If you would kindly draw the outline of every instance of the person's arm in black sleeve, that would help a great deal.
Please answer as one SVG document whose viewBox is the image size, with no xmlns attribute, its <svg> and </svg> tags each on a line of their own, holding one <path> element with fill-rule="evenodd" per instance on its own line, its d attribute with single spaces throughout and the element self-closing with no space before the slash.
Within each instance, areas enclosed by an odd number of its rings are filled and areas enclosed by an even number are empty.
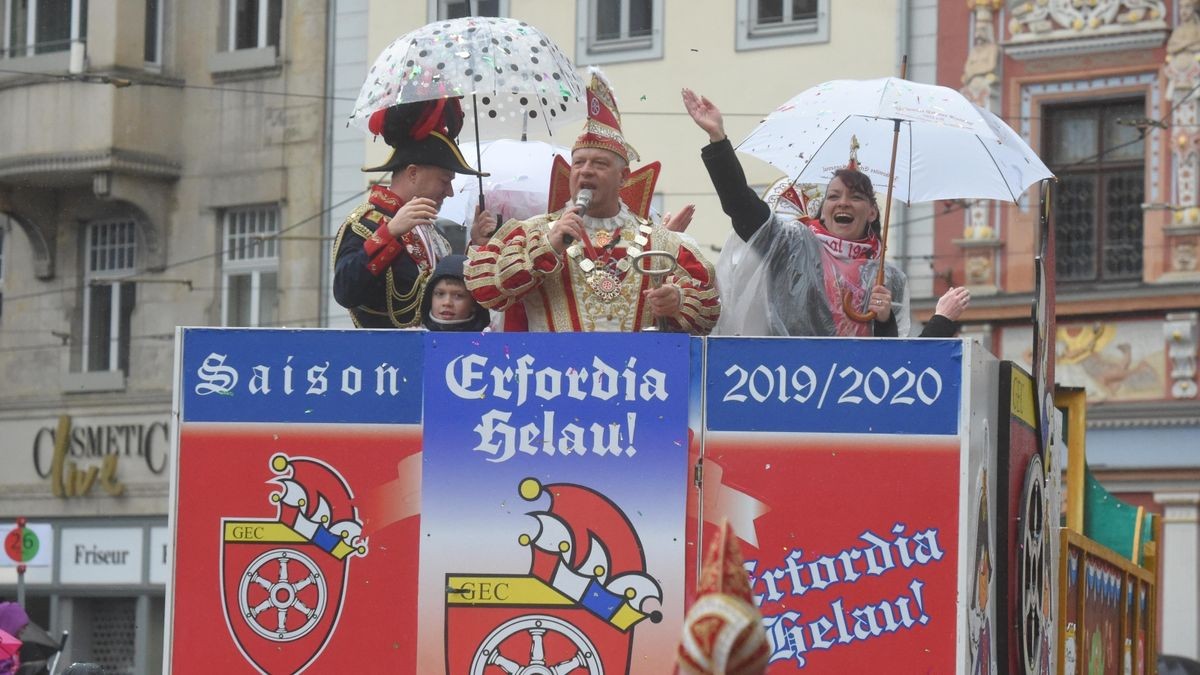
<svg viewBox="0 0 1200 675">
<path fill-rule="evenodd" d="M 381 221 L 372 235 L 366 223 L 361 223 L 359 231 L 351 231 L 355 226 L 353 222 L 346 222 L 338 235 L 333 287 L 335 299 L 340 305 L 348 308 L 371 304 L 372 300 L 385 299 L 386 272 L 391 268 L 396 291 L 407 296 L 421 275 L 420 267 L 405 252 L 403 242 L 395 238 L 388 232 L 386 219 Z M 374 225 L 374 221 L 367 220 L 369 224 Z"/>
<path fill-rule="evenodd" d="M 918 337 L 927 338 L 940 338 L 953 337 L 959 332 L 959 326 L 957 322 L 939 314 L 934 314 L 925 325 Z"/>
<path fill-rule="evenodd" d="M 951 287 L 939 299 L 936 305 L 934 314 L 922 330 L 920 337 L 952 337 L 956 335 L 960 327 L 957 320 L 970 304 L 971 295 L 969 289 L 965 287 Z"/>
<path fill-rule="evenodd" d="M 873 337 L 898 337 L 898 327 L 894 311 L 886 321 L 873 320 Z"/>
<path fill-rule="evenodd" d="M 728 138 L 711 143 L 702 149 L 701 156 L 719 198 L 723 211 L 730 217 L 734 230 L 742 240 L 747 241 L 767 222 L 771 214 L 768 206 L 749 186 L 743 169 Z"/>
<path fill-rule="evenodd" d="M 691 118 L 708 136 L 709 144 L 702 149 L 701 155 L 720 200 L 724 212 L 730 216 L 734 230 L 742 240 L 747 241 L 771 218 L 770 208 L 751 190 L 744 173 L 725 132 L 722 113 L 713 102 L 685 87 L 681 93 L 684 106 Z"/>
<path fill-rule="evenodd" d="M 372 297 L 379 297 L 385 277 L 372 274 L 368 268 L 369 258 L 363 246 L 364 240 L 353 232 L 343 231 L 340 241 L 335 262 L 333 289 L 335 299 L 342 307 L 353 308 L 364 304 Z M 348 223 L 343 229 L 349 230 L 350 226 Z"/>
</svg>

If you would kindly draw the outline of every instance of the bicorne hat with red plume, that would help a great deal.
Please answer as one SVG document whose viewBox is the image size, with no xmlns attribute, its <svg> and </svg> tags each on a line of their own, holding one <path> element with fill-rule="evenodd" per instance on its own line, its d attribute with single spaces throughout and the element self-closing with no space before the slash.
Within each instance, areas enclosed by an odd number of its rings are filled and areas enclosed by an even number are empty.
<svg viewBox="0 0 1200 675">
<path fill-rule="evenodd" d="M 369 118 L 368 127 L 372 134 L 379 136 L 394 149 L 387 162 L 375 167 L 363 168 L 364 172 L 395 171 L 411 164 L 437 166 L 462 174 L 483 175 L 468 164 L 455 141 L 463 126 L 464 114 L 458 98 L 444 98 L 433 100 L 396 104 L 374 112 Z"/>
</svg>

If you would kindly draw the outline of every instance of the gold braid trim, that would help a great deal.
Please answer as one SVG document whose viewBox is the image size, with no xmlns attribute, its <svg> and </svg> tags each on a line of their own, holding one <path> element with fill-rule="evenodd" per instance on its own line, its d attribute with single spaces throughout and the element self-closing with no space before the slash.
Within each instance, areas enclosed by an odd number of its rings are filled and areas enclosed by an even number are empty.
<svg viewBox="0 0 1200 675">
<path fill-rule="evenodd" d="M 404 294 L 397 291 L 393 271 L 390 266 L 385 272 L 387 307 L 386 313 L 371 309 L 363 304 L 348 311 L 356 328 L 363 327 L 354 313 L 359 312 L 375 316 L 387 316 L 393 325 L 399 328 L 407 328 L 419 325 L 421 319 L 419 309 L 425 290 L 425 283 L 433 271 L 424 270 L 419 274 L 413 287 L 408 293 Z M 376 210 L 369 202 L 356 208 L 344 221 L 334 240 L 330 253 L 331 276 L 336 273 L 336 265 L 337 255 L 346 232 L 350 231 L 365 240 L 374 235 L 374 231 L 362 223 L 363 219 L 381 224 L 386 216 Z M 398 316 L 409 313 L 413 313 L 413 319 L 407 322 L 398 321 Z M 394 300 L 405 304 L 397 309 Z M 404 242 L 398 241 L 402 246 Z"/>
<path fill-rule="evenodd" d="M 389 318 L 394 326 L 401 328 L 410 328 L 421 324 L 421 318 L 419 310 L 426 288 L 426 283 L 432 272 L 426 269 L 420 273 L 414 283 L 412 291 L 406 296 L 399 294 L 395 288 L 393 270 L 389 267 L 386 272 L 387 294 L 387 306 Z M 415 300 L 397 309 L 394 305 L 394 298 L 402 301 L 407 297 L 411 297 L 415 295 Z M 413 317 L 408 323 L 399 321 L 398 316 L 412 311 Z"/>
<path fill-rule="evenodd" d="M 357 225 L 364 212 L 369 211 L 372 207 L 368 202 L 355 208 L 345 220 L 339 229 L 331 247 L 330 254 L 330 280 L 336 276 L 336 263 L 338 254 L 342 241 L 349 226 Z M 363 328 L 354 313 L 351 309 L 347 308 L 347 311 L 351 318 L 356 328 Z"/>
<path fill-rule="evenodd" d="M 496 291 L 497 296 L 481 304 L 488 308 L 503 311 L 520 301 L 530 292 L 541 286 L 546 276 L 558 274 L 563 266 L 561 260 L 550 245 L 542 230 L 557 218 L 559 214 L 546 214 L 523 221 L 512 219 L 499 228 L 487 245 L 469 252 L 470 261 L 465 279 L 468 290 L 486 288 Z M 554 256 L 555 264 L 551 271 L 545 272 L 535 266 L 534 261 L 546 254 Z M 508 287 L 513 277 L 528 272 L 529 281 L 516 287 Z"/>
<path fill-rule="evenodd" d="M 345 219 L 334 240 L 330 251 L 331 279 L 333 273 L 336 273 L 336 265 L 337 255 L 342 241 L 349 226 L 354 227 L 354 226 L 363 227 L 358 223 L 364 213 L 373 207 L 368 203 L 359 206 Z M 364 239 L 370 236 L 369 232 Z M 356 228 L 356 234 L 359 234 Z"/>
</svg>

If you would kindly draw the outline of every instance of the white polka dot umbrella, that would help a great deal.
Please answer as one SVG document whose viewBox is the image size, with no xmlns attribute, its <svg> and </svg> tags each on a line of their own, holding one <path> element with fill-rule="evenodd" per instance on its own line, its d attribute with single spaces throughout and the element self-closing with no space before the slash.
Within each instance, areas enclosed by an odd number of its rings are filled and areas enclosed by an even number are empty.
<svg viewBox="0 0 1200 675">
<path fill-rule="evenodd" d="M 393 104 L 460 96 L 467 121 L 462 131 L 463 139 L 477 137 L 482 139 L 519 138 L 527 132 L 545 131 L 552 135 L 553 128 L 585 118 L 585 84 L 564 52 L 537 28 L 517 19 L 490 17 L 468 17 L 431 23 L 398 38 L 382 52 L 368 73 L 349 121 L 366 132 L 370 114 Z"/>
</svg>

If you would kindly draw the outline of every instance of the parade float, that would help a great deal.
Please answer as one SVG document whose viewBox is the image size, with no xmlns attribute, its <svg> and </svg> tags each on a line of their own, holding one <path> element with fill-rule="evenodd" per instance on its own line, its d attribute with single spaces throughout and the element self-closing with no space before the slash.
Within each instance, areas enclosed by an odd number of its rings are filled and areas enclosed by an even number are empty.
<svg viewBox="0 0 1200 675">
<path fill-rule="evenodd" d="M 1083 460 L 1083 398 L 1076 392 L 1040 393 L 1037 378 L 966 340 L 694 338 L 678 334 L 458 334 L 385 331 L 194 329 L 179 330 L 172 570 L 166 667 L 172 672 L 626 673 L 670 673 L 705 542 L 723 521 L 736 533 L 772 653 L 769 672 L 937 672 L 984 673 L 1154 672 L 1155 615 L 1154 522 L 1139 513 L 1102 514 L 1100 497 L 1089 525 L 1111 534 L 1107 547 L 1085 535 L 1087 483 Z M 1114 516 L 1136 524 L 1128 537 L 1112 526 Z M 1068 509 L 1063 523 L 1060 477 L 1065 467 Z"/>
<path fill-rule="evenodd" d="M 1083 396 L 1054 387 L 1054 242 L 1043 186 L 1031 373 L 967 339 L 695 337 L 667 332 L 561 334 L 180 328 L 176 340 L 171 570 L 164 669 L 173 672 L 343 672 L 637 675 L 673 672 L 686 613 L 695 602 L 702 550 L 727 526 L 736 538 L 774 673 L 1147 673 L 1156 669 L 1155 520 L 1105 494 L 1085 469 Z M 972 144 L 925 136 L 920 125 L 942 128 L 961 120 L 894 100 L 881 125 L 858 131 L 833 120 L 793 119 L 811 107 L 790 100 L 743 144 L 790 176 L 775 193 L 777 211 L 790 193 L 801 217 L 807 165 L 824 166 L 787 144 L 792 123 L 838 138 L 829 147 L 863 147 L 857 161 L 887 195 L 908 202 L 966 196 L 1016 200 L 1045 168 L 1008 126 L 981 110 Z M 577 118 L 583 87 L 565 83 L 547 97 L 482 97 L 453 83 L 474 82 L 472 34 L 508 20 L 472 18 L 453 39 L 450 22 L 425 27 L 456 52 L 431 69 L 402 65 L 416 39 L 401 38 L 382 55 L 401 65 L 373 67 L 352 123 L 409 95 L 461 96 L 472 117 L 524 132 L 530 119 Z M 944 155 L 971 147 L 996 174 L 972 186 L 959 165 L 953 179 L 923 174 L 931 161 L 898 168 L 895 157 L 921 156 L 923 141 Z M 864 83 L 903 96 L 922 86 L 888 78 Z M 536 30 L 514 21 L 514 44 Z M 803 94 L 827 96 L 839 88 L 823 85 Z M 900 117 L 916 123 L 902 137 Z"/>
</svg>

